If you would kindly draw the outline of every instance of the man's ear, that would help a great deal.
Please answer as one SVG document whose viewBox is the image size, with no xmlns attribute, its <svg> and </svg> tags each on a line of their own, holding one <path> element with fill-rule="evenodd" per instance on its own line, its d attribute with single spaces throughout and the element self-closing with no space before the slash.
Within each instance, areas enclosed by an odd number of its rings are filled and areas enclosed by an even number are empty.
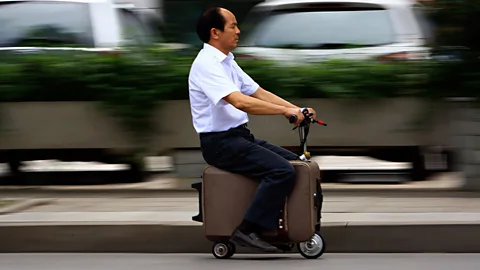
<svg viewBox="0 0 480 270">
<path fill-rule="evenodd" d="M 215 28 L 212 28 L 210 31 L 210 36 L 214 39 L 218 39 L 219 36 L 218 35 L 219 30 Z"/>
</svg>

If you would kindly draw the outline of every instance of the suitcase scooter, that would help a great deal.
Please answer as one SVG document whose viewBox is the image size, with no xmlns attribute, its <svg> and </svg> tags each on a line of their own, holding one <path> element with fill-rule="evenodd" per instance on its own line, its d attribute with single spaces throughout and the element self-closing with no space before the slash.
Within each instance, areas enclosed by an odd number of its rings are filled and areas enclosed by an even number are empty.
<svg viewBox="0 0 480 270">
<path fill-rule="evenodd" d="M 295 185 L 291 193 L 287 198 L 284 207 L 279 216 L 277 229 L 262 235 L 265 240 L 285 252 L 292 251 L 295 246 L 303 257 L 309 259 L 316 259 L 324 253 L 326 244 L 320 232 L 321 209 L 323 202 L 323 196 L 321 188 L 320 171 L 318 164 L 310 160 L 310 156 L 306 146 L 306 142 L 311 122 L 327 126 L 321 121 L 313 119 L 304 109 L 305 120 L 299 125 L 300 147 L 303 151 L 300 160 L 290 162 L 295 166 L 297 176 Z M 196 189 L 199 194 L 199 215 L 192 217 L 192 221 L 203 222 L 203 227 L 206 238 L 213 242 L 212 254 L 219 259 L 227 259 L 234 255 L 237 246 L 229 242 L 230 236 L 241 221 L 254 195 L 259 181 L 237 174 L 231 173 L 209 165 L 203 170 L 202 181 L 192 184 L 192 188 Z M 295 115 L 289 119 L 291 123 L 296 122 Z"/>
</svg>

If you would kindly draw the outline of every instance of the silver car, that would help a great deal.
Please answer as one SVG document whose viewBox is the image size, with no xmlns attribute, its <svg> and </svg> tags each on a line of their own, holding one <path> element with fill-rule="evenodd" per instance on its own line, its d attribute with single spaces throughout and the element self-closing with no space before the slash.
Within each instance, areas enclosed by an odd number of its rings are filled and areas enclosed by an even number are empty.
<svg viewBox="0 0 480 270">
<path fill-rule="evenodd" d="M 407 60 L 418 59 L 428 59 L 430 50 L 426 41 L 432 37 L 432 25 L 428 20 L 420 3 L 410 0 L 271 0 L 259 4 L 254 7 L 242 24 L 241 42 L 235 52 L 238 57 L 248 57 L 284 61 L 291 63 L 317 62 L 335 58 L 348 59 L 403 59 Z"/>
</svg>

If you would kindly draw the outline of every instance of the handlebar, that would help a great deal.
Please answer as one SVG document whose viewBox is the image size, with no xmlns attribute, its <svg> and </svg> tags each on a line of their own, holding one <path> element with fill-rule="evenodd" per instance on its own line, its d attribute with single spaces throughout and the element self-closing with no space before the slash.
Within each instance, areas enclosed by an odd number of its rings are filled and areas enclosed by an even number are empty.
<svg viewBox="0 0 480 270">
<path fill-rule="evenodd" d="M 304 126 L 308 124 L 308 122 L 312 123 L 316 123 L 325 126 L 327 126 L 328 125 L 324 122 L 320 120 L 314 119 L 310 116 L 312 116 L 312 114 L 308 114 L 308 111 L 304 109 L 303 113 L 305 117 L 304 121 L 300 124 L 300 126 Z M 295 115 L 291 115 L 289 119 L 290 124 L 291 123 L 295 123 L 297 120 L 297 116 Z"/>
<path fill-rule="evenodd" d="M 298 127 L 299 127 L 300 143 L 300 147 L 303 151 L 302 153 L 299 157 L 300 160 L 307 161 L 311 158 L 310 154 L 307 150 L 307 146 L 306 144 L 307 138 L 309 131 L 309 127 L 311 123 L 316 123 L 324 126 L 328 126 L 325 122 L 313 118 L 313 114 L 309 113 L 307 109 L 303 109 L 302 112 L 303 113 L 305 117 Z M 296 115 L 292 115 L 288 118 L 290 123 L 295 123 L 298 119 Z M 293 129 L 297 129 L 296 125 Z"/>
<path fill-rule="evenodd" d="M 291 115 L 289 119 L 289 123 L 291 123 L 291 124 L 296 122 L 297 120 L 297 116 L 295 115 Z"/>
</svg>

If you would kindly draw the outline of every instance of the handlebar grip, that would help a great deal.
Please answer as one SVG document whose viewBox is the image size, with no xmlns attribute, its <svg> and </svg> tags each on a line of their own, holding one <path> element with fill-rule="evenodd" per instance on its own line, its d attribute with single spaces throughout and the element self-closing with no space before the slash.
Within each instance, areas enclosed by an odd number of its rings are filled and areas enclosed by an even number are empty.
<svg viewBox="0 0 480 270">
<path fill-rule="evenodd" d="M 297 116 L 295 115 L 291 115 L 289 119 L 289 123 L 295 123 L 297 120 Z"/>
<path fill-rule="evenodd" d="M 320 120 L 315 120 L 317 124 L 323 125 L 326 126 L 328 125 L 324 122 Z"/>
</svg>

